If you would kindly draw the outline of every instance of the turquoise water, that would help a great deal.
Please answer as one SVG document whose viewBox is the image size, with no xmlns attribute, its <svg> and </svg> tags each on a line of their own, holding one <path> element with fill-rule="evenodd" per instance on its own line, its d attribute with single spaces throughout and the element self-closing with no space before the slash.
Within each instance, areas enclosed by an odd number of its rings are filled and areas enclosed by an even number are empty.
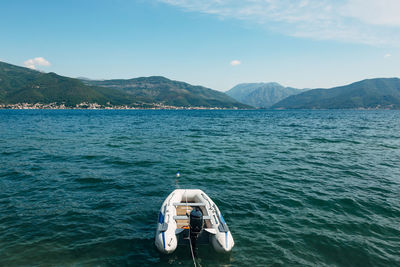
<svg viewBox="0 0 400 267">
<path fill-rule="evenodd" d="M 203 266 L 400 266 L 400 111 L 124 111 L 0 110 L 0 266 L 193 266 L 188 247 L 179 248 L 173 255 L 165 256 L 158 253 L 153 243 L 158 211 L 165 197 L 175 188 L 199 188 L 205 191 L 218 205 L 233 234 L 236 244 L 231 255 L 220 255 L 205 247 L 199 248 L 197 263 Z M 179 170 L 182 176 L 177 180 L 175 174 Z"/>
</svg>

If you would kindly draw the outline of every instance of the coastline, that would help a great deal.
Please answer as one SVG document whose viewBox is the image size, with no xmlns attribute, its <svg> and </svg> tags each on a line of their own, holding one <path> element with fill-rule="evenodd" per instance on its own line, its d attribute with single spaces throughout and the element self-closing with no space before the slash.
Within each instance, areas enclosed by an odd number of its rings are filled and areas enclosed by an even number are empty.
<svg viewBox="0 0 400 267">
<path fill-rule="evenodd" d="M 145 109 L 152 110 L 238 110 L 237 107 L 226 108 L 220 107 L 205 107 L 201 106 L 195 107 L 173 106 L 160 104 L 150 104 L 133 106 L 123 105 L 112 105 L 108 103 L 107 105 L 101 105 L 97 103 L 90 103 L 85 102 L 72 106 L 67 106 L 63 104 L 52 103 L 48 104 L 37 103 L 33 104 L 29 103 L 4 104 L 0 104 L 0 109 L 26 110 L 33 109 L 59 110 L 75 110 L 73 109 L 81 110 L 85 109 L 90 110 L 141 110 Z"/>
</svg>

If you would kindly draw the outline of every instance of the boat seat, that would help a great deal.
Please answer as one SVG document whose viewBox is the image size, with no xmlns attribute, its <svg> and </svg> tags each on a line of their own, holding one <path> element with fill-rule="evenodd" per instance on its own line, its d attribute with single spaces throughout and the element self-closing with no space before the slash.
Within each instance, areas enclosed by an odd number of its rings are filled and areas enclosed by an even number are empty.
<svg viewBox="0 0 400 267">
<path fill-rule="evenodd" d="M 205 206 L 205 203 L 192 203 L 188 202 L 188 203 L 177 202 L 172 204 L 175 206 Z"/>
<path fill-rule="evenodd" d="M 176 220 L 187 220 L 189 217 L 185 215 L 181 216 L 173 216 L 173 219 Z M 203 219 L 206 220 L 211 220 L 211 216 L 203 216 Z"/>
</svg>

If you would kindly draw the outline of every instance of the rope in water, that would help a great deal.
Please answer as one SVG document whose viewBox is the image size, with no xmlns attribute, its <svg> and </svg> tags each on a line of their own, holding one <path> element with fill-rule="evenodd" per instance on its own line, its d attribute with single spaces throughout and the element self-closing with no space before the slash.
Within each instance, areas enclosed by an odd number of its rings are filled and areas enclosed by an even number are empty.
<svg viewBox="0 0 400 267">
<path fill-rule="evenodd" d="M 196 261 L 195 258 L 193 249 L 191 239 L 190 224 L 190 214 L 189 217 L 189 242 L 190 246 L 191 254 L 193 261 L 195 267 L 197 267 Z M 187 193 L 185 188 L 186 204 L 186 206 L 188 212 L 188 208 Z"/>
<path fill-rule="evenodd" d="M 190 235 L 190 228 L 189 231 L 189 240 L 191 252 L 192 257 L 193 261 L 195 267 L 197 267 L 195 258 L 192 245 Z"/>
</svg>

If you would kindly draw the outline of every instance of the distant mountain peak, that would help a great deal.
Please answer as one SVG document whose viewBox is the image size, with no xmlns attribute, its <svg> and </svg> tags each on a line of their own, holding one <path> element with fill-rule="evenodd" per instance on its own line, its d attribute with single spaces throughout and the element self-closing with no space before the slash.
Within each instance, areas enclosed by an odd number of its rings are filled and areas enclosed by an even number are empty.
<svg viewBox="0 0 400 267">
<path fill-rule="evenodd" d="M 231 89 L 226 92 L 230 96 L 241 102 L 255 107 L 262 108 L 267 108 L 278 102 L 288 96 L 302 92 L 300 91 L 302 90 L 283 86 L 278 83 L 274 82 L 270 82 L 266 83 L 260 82 L 262 83 L 242 83 L 237 85 Z"/>
</svg>

